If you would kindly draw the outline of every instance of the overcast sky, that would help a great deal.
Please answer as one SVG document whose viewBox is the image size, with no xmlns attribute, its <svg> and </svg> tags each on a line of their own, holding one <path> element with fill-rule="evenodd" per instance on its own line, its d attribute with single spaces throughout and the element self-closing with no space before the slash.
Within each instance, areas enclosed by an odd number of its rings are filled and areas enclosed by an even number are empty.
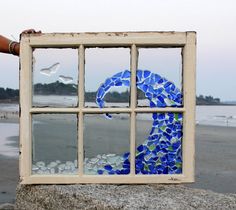
<svg viewBox="0 0 236 210">
<path fill-rule="evenodd" d="M 195 1 L 187 0 L 94 0 L 42 0 L 38 1 L 22 0 L 9 0 L 1 3 L 0 12 L 1 29 L 0 34 L 4 35 L 11 38 L 12 34 L 17 40 L 21 31 L 28 28 L 32 28 L 39 29 L 46 33 L 55 32 L 81 32 L 94 31 L 98 32 L 107 31 L 197 31 L 197 94 L 212 95 L 215 97 L 219 97 L 223 100 L 236 100 L 236 37 L 236 4 L 235 0 L 199 0 Z M 10 55 L 6 55 L 0 54 L 0 86 L 5 87 L 18 88 L 19 83 L 18 64 L 18 58 Z"/>
</svg>

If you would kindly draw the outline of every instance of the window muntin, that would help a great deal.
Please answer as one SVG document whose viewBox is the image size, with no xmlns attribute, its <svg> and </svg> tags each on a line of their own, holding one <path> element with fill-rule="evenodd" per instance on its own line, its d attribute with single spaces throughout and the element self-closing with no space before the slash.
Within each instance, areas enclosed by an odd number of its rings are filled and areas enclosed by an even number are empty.
<svg viewBox="0 0 236 210">
<path fill-rule="evenodd" d="M 78 146 L 78 154 L 79 170 L 77 176 L 76 174 L 68 180 L 67 175 L 63 175 L 63 177 L 55 177 L 52 175 L 48 176 L 44 175 L 37 176 L 29 174 L 29 170 L 31 167 L 31 163 L 27 161 L 30 159 L 30 154 L 29 150 L 33 145 L 24 146 L 22 150 L 25 153 L 21 160 L 25 165 L 21 167 L 21 174 L 24 183 L 61 183 L 65 183 L 86 182 L 112 182 L 116 183 L 143 182 L 143 183 L 150 182 L 187 182 L 192 180 L 193 174 L 193 156 L 189 153 L 193 150 L 193 138 L 190 133 L 190 130 L 193 135 L 194 128 L 192 127 L 193 113 L 194 107 L 192 102 L 190 103 L 185 100 L 188 98 L 184 98 L 184 106 L 180 107 L 176 106 L 172 107 L 137 107 L 136 88 L 137 61 L 138 59 L 138 44 L 142 44 L 145 48 L 145 42 L 150 44 L 148 40 L 144 37 L 148 37 L 148 33 L 144 34 L 140 33 L 141 38 L 141 42 L 133 37 L 131 32 L 130 44 L 131 54 L 130 83 L 131 85 L 130 102 L 131 102 L 130 107 L 111 107 L 103 109 L 88 107 L 84 106 L 84 72 L 85 68 L 84 67 L 84 61 L 86 61 L 84 49 L 87 47 L 82 44 L 80 45 L 74 44 L 81 40 L 75 38 L 73 43 L 73 49 L 76 45 L 79 50 L 79 65 L 80 69 L 79 76 L 79 91 L 78 95 L 80 95 L 79 106 L 74 108 L 47 108 L 41 107 L 39 108 L 29 107 L 30 101 L 30 95 L 23 91 L 21 93 L 28 104 L 22 112 L 21 122 L 24 121 L 36 113 L 71 113 L 78 114 Z M 92 174 L 87 177 L 84 173 L 84 134 L 83 130 L 84 122 L 84 118 L 86 114 L 102 114 L 108 118 L 115 113 L 127 113 L 130 117 L 130 152 L 129 156 L 130 164 L 130 174 L 125 175 L 129 177 L 124 179 L 120 176 L 115 175 L 104 178 L 100 175 L 98 180 Z M 150 113 L 150 115 L 157 113 L 159 114 L 163 113 L 164 115 L 176 113 L 184 116 L 183 121 L 181 118 L 181 123 L 183 123 L 183 138 L 181 139 L 182 143 L 183 161 L 182 173 L 168 174 L 163 176 L 161 173 L 157 175 L 142 173 L 146 175 L 143 177 L 135 171 L 136 165 L 136 151 L 137 145 L 135 145 L 136 125 L 137 124 L 136 117 L 144 113 Z M 188 97 L 193 99 L 194 87 L 194 74 L 195 43 L 193 41 L 195 38 L 194 33 L 189 32 L 189 41 L 182 39 L 182 36 L 177 36 L 175 41 L 182 43 L 183 51 L 183 85 L 184 89 L 183 93 L 185 96 L 187 92 L 191 93 Z M 25 65 L 27 69 L 31 69 L 28 59 L 23 59 L 25 57 L 23 54 L 22 58 L 23 68 Z M 42 41 L 38 40 L 39 45 L 45 47 L 51 43 L 46 40 Z M 30 44 L 26 42 L 25 47 L 25 55 L 30 52 L 29 48 Z M 64 47 L 69 45 L 61 41 L 56 43 Z M 28 137 L 23 131 L 23 135 L 21 137 L 21 142 L 24 135 L 31 141 L 31 133 Z M 35 48 L 37 44 L 34 45 L 33 37 L 31 37 L 31 47 Z M 30 77 L 30 71 L 20 77 Z M 119 45 L 116 41 L 116 47 L 122 46 L 123 42 Z M 190 76 L 189 68 L 193 73 L 193 77 Z M 28 130 L 27 126 L 23 126 L 24 131 Z M 97 38 L 101 43 L 105 40 Z M 117 39 L 112 39 L 111 45 Z M 186 159 L 185 157 L 190 154 L 190 158 Z M 169 48 L 171 43 L 167 41 Z M 186 148 L 190 146 L 190 152 Z M 26 168 L 26 172 L 22 172 L 24 168 Z M 53 42 L 53 38 L 48 39 Z M 151 48 L 156 48 L 153 40 L 154 46 Z M 187 136 L 190 141 L 186 141 Z M 156 33 L 157 37 L 161 34 Z M 173 48 L 175 45 L 172 40 Z M 136 39 L 137 43 L 137 47 L 135 43 L 134 45 Z M 93 42 L 93 38 L 89 41 Z M 186 88 L 190 86 L 190 90 Z M 49 177 L 53 176 L 53 180 Z M 187 71 L 185 67 L 188 67 Z"/>
</svg>

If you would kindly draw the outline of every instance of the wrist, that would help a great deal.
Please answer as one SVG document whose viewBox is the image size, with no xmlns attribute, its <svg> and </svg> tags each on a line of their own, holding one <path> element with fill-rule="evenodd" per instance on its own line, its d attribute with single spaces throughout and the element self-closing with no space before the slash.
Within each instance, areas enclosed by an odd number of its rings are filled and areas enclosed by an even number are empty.
<svg viewBox="0 0 236 210">
<path fill-rule="evenodd" d="M 21 44 L 17 43 L 16 44 L 14 47 L 14 49 L 15 55 L 19 55 L 20 53 L 20 45 Z"/>
<path fill-rule="evenodd" d="M 19 55 L 19 43 L 15 42 L 16 41 L 11 41 L 10 43 L 9 41 L 9 46 L 8 47 L 9 53 L 15 55 Z"/>
</svg>

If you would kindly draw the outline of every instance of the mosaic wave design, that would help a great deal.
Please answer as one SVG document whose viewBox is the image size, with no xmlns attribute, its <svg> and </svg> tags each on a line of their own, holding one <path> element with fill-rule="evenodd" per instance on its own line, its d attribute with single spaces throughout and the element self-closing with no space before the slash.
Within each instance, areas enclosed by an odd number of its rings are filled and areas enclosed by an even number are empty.
<svg viewBox="0 0 236 210">
<path fill-rule="evenodd" d="M 152 113 L 153 122 L 149 137 L 140 145 L 136 149 L 136 157 L 135 161 L 136 167 L 136 174 L 178 174 L 182 173 L 182 150 L 181 146 L 182 136 L 182 113 Z M 146 97 L 150 102 L 150 107 L 182 107 L 182 94 L 178 88 L 171 82 L 157 74 L 153 73 L 148 70 L 137 70 L 136 82 L 137 88 L 144 92 Z M 116 74 L 110 78 L 107 79 L 98 89 L 96 98 L 96 102 L 100 108 L 105 107 L 104 97 L 112 87 L 130 86 L 130 78 L 131 74 L 129 70 L 125 70 Z M 130 170 L 129 151 L 123 155 L 122 168 L 117 168 L 108 163 L 104 167 L 97 170 L 97 174 L 129 174 Z M 112 119 L 112 115 L 106 114 L 107 119 Z"/>
</svg>

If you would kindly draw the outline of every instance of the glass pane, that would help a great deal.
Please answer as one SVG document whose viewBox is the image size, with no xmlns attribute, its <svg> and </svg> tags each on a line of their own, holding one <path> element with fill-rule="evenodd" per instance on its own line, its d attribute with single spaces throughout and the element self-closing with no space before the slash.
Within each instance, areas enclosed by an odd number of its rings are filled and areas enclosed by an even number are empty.
<svg viewBox="0 0 236 210">
<path fill-rule="evenodd" d="M 87 48 L 85 51 L 85 106 L 92 107 L 129 107 L 130 83 L 130 71 L 127 69 L 130 69 L 130 48 Z"/>
<path fill-rule="evenodd" d="M 139 51 L 138 61 L 137 80 L 137 92 L 138 106 L 164 107 L 182 107 L 182 58 L 181 54 L 182 48 L 140 48 Z"/>
<path fill-rule="evenodd" d="M 78 50 L 74 49 L 53 49 L 35 49 L 33 53 L 33 106 L 42 107 L 72 107 L 77 106 L 78 98 L 77 94 L 78 80 Z"/>
<path fill-rule="evenodd" d="M 99 174 L 118 174 L 122 175 L 130 173 L 130 163 L 129 159 L 130 139 L 130 119 L 129 114 L 112 114 L 112 119 L 107 119 L 104 115 L 100 114 L 96 115 L 89 114 L 84 117 L 85 130 L 84 131 L 84 152 L 85 156 L 84 163 L 84 173 L 92 175 Z"/>
<path fill-rule="evenodd" d="M 78 167 L 77 154 L 78 149 L 77 140 L 77 114 L 34 114 L 32 117 L 32 174 L 78 174 Z"/>
<path fill-rule="evenodd" d="M 136 144 L 137 144 L 136 151 L 136 174 L 182 174 L 182 134 L 183 136 L 182 127 L 182 113 L 155 113 L 151 114 L 137 114 L 137 121 Z"/>
</svg>

